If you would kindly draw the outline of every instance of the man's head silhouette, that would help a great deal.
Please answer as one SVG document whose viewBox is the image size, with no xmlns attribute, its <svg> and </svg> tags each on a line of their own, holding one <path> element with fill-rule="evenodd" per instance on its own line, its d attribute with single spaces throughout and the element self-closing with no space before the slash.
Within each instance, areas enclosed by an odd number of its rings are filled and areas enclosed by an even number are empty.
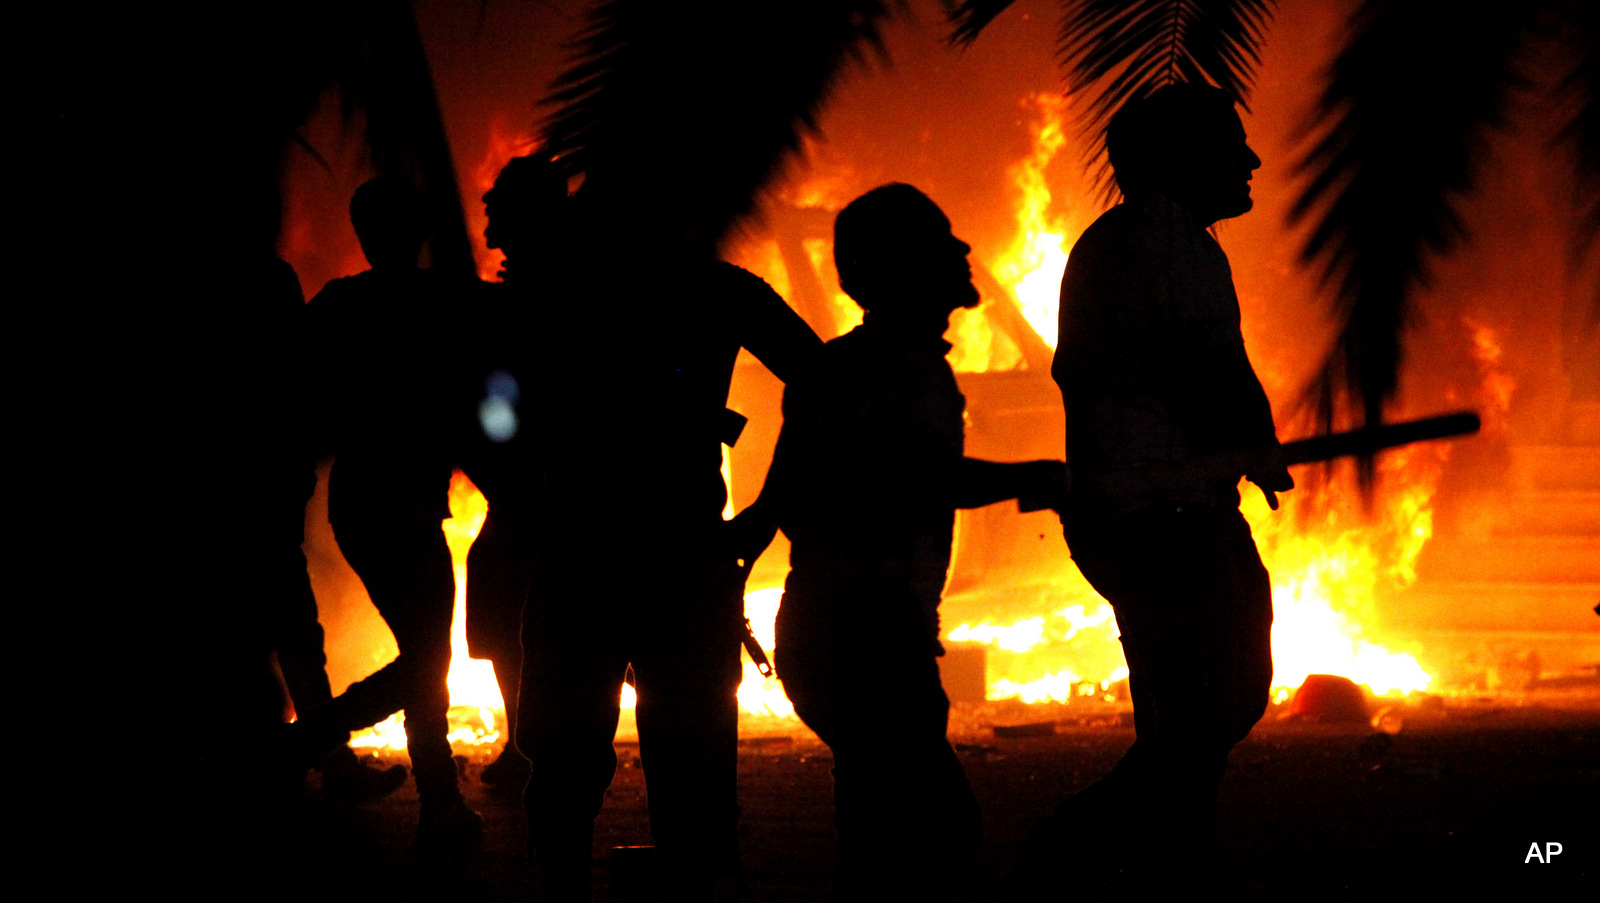
<svg viewBox="0 0 1600 903">
<path fill-rule="evenodd" d="M 1261 164 L 1260 158 L 1248 147 L 1242 125 L 1229 94 L 1209 85 L 1182 83 L 1165 86 L 1148 96 L 1127 102 L 1114 116 L 1107 131 L 1107 149 L 1118 185 L 1125 196 L 1154 191 L 1184 206 L 1203 226 L 1247 212 L 1254 205 L 1250 195 L 1250 176 Z"/>
<path fill-rule="evenodd" d="M 420 191 L 407 181 L 392 177 L 379 177 L 365 183 L 355 192 L 350 205 L 350 216 L 365 256 L 373 269 L 411 268 L 416 266 L 430 227 L 425 201 Z"/>
<path fill-rule="evenodd" d="M 546 243 L 551 232 L 556 226 L 556 213 L 568 197 L 566 178 L 549 158 L 531 155 L 511 159 L 502 169 L 490 190 L 482 196 L 488 223 L 484 233 L 488 247 L 503 250 L 509 258 Z"/>
<path fill-rule="evenodd" d="M 955 308 L 975 306 L 979 300 L 967 258 L 971 246 L 953 235 L 950 221 L 932 200 L 912 186 L 895 182 L 869 191 L 846 206 L 835 219 L 834 255 L 842 289 L 865 309 L 893 315 L 927 313 L 945 317 Z"/>
</svg>

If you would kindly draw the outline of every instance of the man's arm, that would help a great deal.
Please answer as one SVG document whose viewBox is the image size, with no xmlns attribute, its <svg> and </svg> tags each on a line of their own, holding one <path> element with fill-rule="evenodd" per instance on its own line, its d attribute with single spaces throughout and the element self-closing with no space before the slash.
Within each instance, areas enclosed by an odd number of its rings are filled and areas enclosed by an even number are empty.
<svg viewBox="0 0 1600 903">
<path fill-rule="evenodd" d="M 788 434 L 787 425 L 780 435 L 760 493 L 755 501 L 736 515 L 729 523 L 729 541 L 738 564 L 747 574 L 759 557 L 772 542 L 776 534 L 784 495 L 789 488 L 793 457 L 786 449 L 785 439 Z"/>
<path fill-rule="evenodd" d="M 1269 402 L 1242 345 L 1189 347 L 1174 355 L 1172 378 L 1166 381 L 1173 393 L 1173 410 L 1180 413 L 1180 422 L 1190 440 L 1197 466 L 1231 472 L 1219 475 L 1232 480 L 1244 476 L 1259 487 L 1272 509 L 1278 508 L 1276 493 L 1291 490 L 1295 485 L 1282 461 Z"/>
<path fill-rule="evenodd" d="M 950 489 L 955 508 L 975 508 L 1015 498 L 1024 510 L 1041 510 L 1045 508 L 1058 508 L 1064 503 L 1067 486 L 1067 474 L 1065 462 L 1051 460 L 1005 463 L 963 457 L 955 469 Z"/>
<path fill-rule="evenodd" d="M 804 378 L 820 359 L 823 343 L 812 330 L 765 281 L 753 274 L 730 264 L 723 264 L 733 308 L 738 319 L 738 336 L 741 345 L 748 350 L 784 383 L 789 384 Z"/>
</svg>

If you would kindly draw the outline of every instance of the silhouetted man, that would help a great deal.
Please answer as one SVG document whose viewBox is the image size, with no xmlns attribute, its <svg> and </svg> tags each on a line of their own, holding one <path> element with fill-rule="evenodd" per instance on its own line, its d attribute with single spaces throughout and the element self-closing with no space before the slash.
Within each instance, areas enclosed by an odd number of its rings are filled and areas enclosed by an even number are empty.
<svg viewBox="0 0 1600 903">
<path fill-rule="evenodd" d="M 295 726 L 301 747 L 331 745 L 403 708 L 407 743 L 422 805 L 418 839 L 424 844 L 475 837 L 481 820 L 462 802 L 448 740 L 450 634 L 454 589 L 452 565 L 440 524 L 448 515 L 448 487 L 452 469 L 448 444 L 453 381 L 460 368 L 447 337 L 456 307 L 479 287 L 475 279 L 458 279 L 417 267 L 421 248 L 429 229 L 420 192 L 400 179 L 379 178 L 362 185 L 351 201 L 351 219 L 372 270 L 331 282 L 308 304 L 309 334 L 323 398 L 322 435 L 336 455 L 329 486 L 329 520 L 341 550 L 394 635 L 400 653 L 396 659 L 325 706 L 305 713 Z"/>
<path fill-rule="evenodd" d="M 531 843 L 554 897 L 587 900 L 594 821 L 617 765 L 613 745 L 622 679 L 631 663 L 638 699 L 636 712 L 660 879 L 669 899 L 707 897 L 717 877 L 737 875 L 737 700 L 743 583 L 721 514 L 727 497 L 720 473 L 722 440 L 730 440 L 726 399 L 737 354 L 745 347 L 786 382 L 805 372 L 821 347 L 815 335 L 759 277 L 716 260 L 712 249 L 675 233 L 667 211 L 650 211 L 645 197 L 608 186 L 593 172 L 573 201 L 576 214 L 561 251 L 562 287 L 542 320 L 540 393 L 546 413 L 545 478 L 533 592 L 524 613 L 524 664 L 518 746 L 534 765 L 526 796 Z"/>
<path fill-rule="evenodd" d="M 515 745 L 522 662 L 520 631 L 522 611 L 529 592 L 536 547 L 533 522 L 545 472 L 539 453 L 542 413 L 537 361 L 551 332 L 540 323 L 556 296 L 554 279 L 567 200 L 567 181 L 549 160 L 531 156 L 511 159 L 483 198 L 488 219 L 486 244 L 505 253 L 501 285 L 487 285 L 476 342 L 481 343 L 480 386 L 485 390 L 478 431 L 471 444 L 477 450 L 462 466 L 490 503 L 487 517 L 470 550 L 467 565 L 467 638 L 472 656 L 490 660 L 505 703 L 507 742 L 499 758 L 482 769 L 484 783 L 522 791 L 530 766 Z"/>
<path fill-rule="evenodd" d="M 737 520 L 764 546 L 774 519 L 791 541 L 791 568 L 777 619 L 776 668 L 797 713 L 833 750 L 838 848 L 835 900 L 937 899 L 956 888 L 976 849 L 980 825 L 976 800 L 946 735 L 949 702 L 939 680 L 939 604 L 950 560 L 954 512 L 1028 494 L 1045 497 L 1065 484 L 1062 462 L 995 463 L 964 457 L 963 399 L 945 356 L 951 346 L 942 339 L 951 311 L 978 303 L 964 243 L 935 203 L 910 185 L 891 183 L 853 200 L 836 218 L 834 251 L 841 287 L 866 310 L 862 326 L 826 344 L 823 361 L 813 378 L 785 389 L 783 430 L 762 497 Z M 868 688 L 894 686 L 897 698 L 888 705 Z M 759 547 L 740 553 L 754 559 Z"/>
<path fill-rule="evenodd" d="M 263 642 L 276 656 L 285 687 L 297 711 L 309 711 L 333 698 L 325 668 L 324 637 L 302 547 L 306 505 L 316 487 L 315 458 L 307 435 L 308 409 L 303 323 L 305 301 L 297 273 L 272 251 L 281 225 L 281 199 L 275 177 L 231 186 L 213 207 L 213 223 L 223 251 L 208 262 L 226 281 L 229 307 L 239 341 L 234 345 L 230 361 L 235 375 L 229 389 L 250 440 L 234 443 L 233 486 L 224 494 L 236 507 L 234 521 L 224 528 L 241 560 L 235 563 L 239 592 L 255 612 Z M 382 795 L 397 789 L 407 774 L 403 765 L 381 770 L 366 768 L 348 745 L 340 744 L 314 765 L 321 773 L 324 794 L 349 800 Z M 305 772 L 292 768 L 282 776 L 297 787 Z M 281 718 L 281 700 L 273 699 L 273 719 Z"/>
<path fill-rule="evenodd" d="M 1266 708 L 1272 671 L 1270 583 L 1238 507 L 1240 476 L 1257 483 L 1275 508 L 1276 494 L 1294 486 L 1280 458 L 1269 404 L 1244 351 L 1237 300 L 1226 255 L 1207 230 L 1215 222 L 1250 210 L 1250 175 L 1259 165 L 1228 95 L 1214 88 L 1185 84 L 1165 88 L 1118 111 L 1107 134 L 1110 159 L 1125 200 L 1089 227 L 1073 250 L 1062 285 L 1060 344 L 1052 367 L 1066 407 L 1068 457 L 1075 489 L 1062 518 L 1067 542 L 1083 575 L 1114 607 L 1129 670 L 1138 739 L 1111 773 L 1070 800 L 1029 839 L 1022 877 L 1038 879 L 1059 869 L 1074 830 L 1118 831 L 1143 842 L 1151 858 L 1149 879 L 1162 889 L 1193 888 L 1215 867 L 1215 801 L 1229 750 L 1249 732 Z"/>
</svg>

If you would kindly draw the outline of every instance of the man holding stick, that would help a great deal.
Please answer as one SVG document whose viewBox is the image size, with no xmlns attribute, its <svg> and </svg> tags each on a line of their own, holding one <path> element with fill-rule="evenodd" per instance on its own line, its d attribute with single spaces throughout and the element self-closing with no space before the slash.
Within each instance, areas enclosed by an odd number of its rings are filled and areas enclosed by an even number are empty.
<svg viewBox="0 0 1600 903">
<path fill-rule="evenodd" d="M 1076 829 L 1108 829 L 1145 846 L 1153 885 L 1192 888 L 1216 870 L 1215 807 L 1227 755 L 1265 712 L 1270 688 L 1272 603 L 1269 579 L 1239 508 L 1238 478 L 1253 481 L 1276 509 L 1276 494 L 1294 487 L 1284 465 L 1268 402 L 1243 347 L 1238 304 L 1226 255 L 1208 231 L 1214 223 L 1251 210 L 1250 177 L 1261 162 L 1248 145 L 1228 94 L 1203 85 L 1178 84 L 1127 104 L 1112 120 L 1106 144 L 1124 201 L 1089 227 L 1072 253 L 1062 287 L 1060 342 L 1052 371 L 1063 392 L 1074 493 L 1061 513 L 1067 542 L 1080 571 L 1114 608 L 1128 665 L 1138 739 L 1110 773 L 1069 800 L 1026 840 L 1018 890 L 1033 889 L 1055 873 Z"/>
</svg>

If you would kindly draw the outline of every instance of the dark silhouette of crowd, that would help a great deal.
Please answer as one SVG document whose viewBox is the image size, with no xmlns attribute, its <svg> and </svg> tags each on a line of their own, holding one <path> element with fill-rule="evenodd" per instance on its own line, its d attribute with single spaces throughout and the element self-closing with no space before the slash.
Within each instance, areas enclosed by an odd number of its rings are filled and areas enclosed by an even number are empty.
<svg viewBox="0 0 1600 903">
<path fill-rule="evenodd" d="M 833 250 L 842 288 L 866 311 L 861 326 L 825 344 L 763 280 L 718 258 L 714 246 L 661 213 L 640 222 L 637 189 L 592 172 L 576 193 L 550 159 L 512 159 L 485 197 L 488 244 L 506 255 L 497 284 L 419 267 L 430 225 L 419 187 L 390 176 L 360 186 L 349 212 L 370 270 L 331 282 L 302 306 L 298 280 L 281 259 L 253 261 L 280 355 L 261 362 L 257 407 L 283 440 L 256 458 L 270 571 L 256 584 L 262 645 L 275 651 L 298 717 L 278 734 L 282 781 L 293 789 L 311 768 L 352 799 L 387 794 L 406 772 L 365 768 L 348 749 L 349 734 L 402 710 L 420 805 L 418 853 L 457 852 L 478 843 L 483 821 L 464 801 L 446 733 L 453 575 L 441 523 L 453 469 L 463 469 L 489 500 L 489 513 L 468 560 L 468 643 L 494 664 L 512 738 L 482 780 L 524 793 L 530 851 L 552 900 L 588 900 L 595 821 L 614 773 L 620 684 L 632 680 L 661 898 L 722 899 L 741 891 L 736 764 L 744 574 L 780 528 L 792 542 L 791 565 L 777 622 L 776 671 L 798 715 L 834 751 L 838 900 L 947 897 L 978 848 L 980 808 L 946 733 L 950 703 L 940 683 L 940 599 L 949 565 L 955 511 L 1016 498 L 1025 510 L 1057 509 L 1077 565 L 1114 607 L 1130 671 L 1138 739 L 1112 773 L 1072 799 L 1030 836 L 1009 886 L 1020 896 L 1043 892 L 1083 824 L 1130 832 L 1160 867 L 1160 887 L 1194 887 L 1215 870 L 1214 807 L 1226 755 L 1263 713 L 1270 674 L 1271 589 L 1237 505 L 1241 475 L 1274 496 L 1294 486 L 1277 455 L 1271 412 L 1244 351 L 1228 262 L 1207 227 L 1250 209 L 1249 175 L 1259 164 L 1224 93 L 1180 85 L 1130 103 L 1111 126 L 1110 157 L 1125 200 L 1084 233 L 1065 276 L 1055 370 L 1068 415 L 1066 461 L 987 462 L 963 455 L 963 398 L 946 358 L 949 314 L 978 302 L 964 243 L 935 202 L 907 184 L 876 187 L 838 213 Z M 398 658 L 333 698 L 299 541 L 316 461 L 332 457 L 328 516 L 338 545 L 396 638 Z M 735 442 L 744 418 L 725 407 L 741 348 L 785 382 L 782 434 L 759 500 L 726 522 L 721 445 Z M 854 688 L 892 677 L 906 690 L 898 706 L 872 704 Z M 648 238 L 619 261 L 611 238 L 622 225 Z M 440 341 L 464 324 L 477 342 Z"/>
</svg>

